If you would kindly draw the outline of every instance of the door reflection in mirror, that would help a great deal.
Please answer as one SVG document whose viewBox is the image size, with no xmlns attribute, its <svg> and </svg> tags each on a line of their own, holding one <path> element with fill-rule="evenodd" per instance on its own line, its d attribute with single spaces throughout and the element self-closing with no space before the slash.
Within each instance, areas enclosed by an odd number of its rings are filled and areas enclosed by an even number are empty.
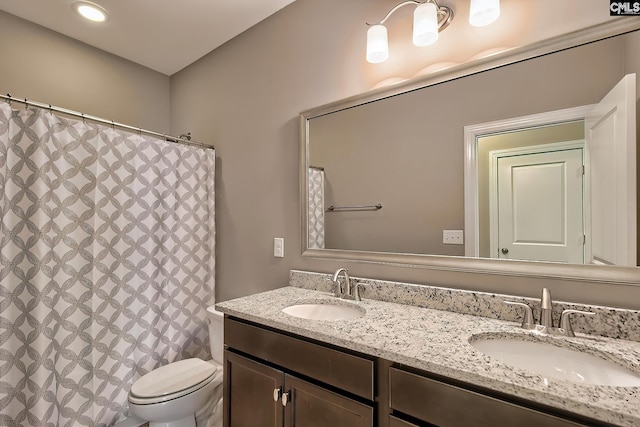
<svg viewBox="0 0 640 427">
<path fill-rule="evenodd" d="M 477 195 L 466 200 L 477 200 L 477 223 L 473 225 L 474 209 L 466 211 L 469 232 L 474 232 L 480 244 L 466 255 L 498 258 L 609 265 L 633 266 L 637 265 L 636 190 L 635 74 L 626 75 L 598 104 L 578 108 L 587 119 L 552 125 L 558 117 L 569 114 L 569 110 L 545 113 L 479 125 L 488 134 L 477 136 L 477 183 L 466 188 L 477 188 Z M 507 130 L 509 122 L 516 128 L 521 123 L 535 123 L 535 128 Z M 491 129 L 500 130 L 491 135 Z"/>
</svg>

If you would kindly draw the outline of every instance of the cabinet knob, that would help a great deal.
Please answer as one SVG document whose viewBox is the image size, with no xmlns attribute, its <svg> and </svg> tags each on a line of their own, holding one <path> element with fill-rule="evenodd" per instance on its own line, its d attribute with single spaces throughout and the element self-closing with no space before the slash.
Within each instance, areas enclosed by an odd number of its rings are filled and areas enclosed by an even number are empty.
<svg viewBox="0 0 640 427">
<path fill-rule="evenodd" d="M 275 388 L 273 391 L 273 396 L 274 402 L 277 402 L 280 398 L 281 388 Z"/>
<path fill-rule="evenodd" d="M 283 406 L 286 406 L 289 400 L 289 393 L 282 393 L 282 396 L 281 401 Z"/>
</svg>

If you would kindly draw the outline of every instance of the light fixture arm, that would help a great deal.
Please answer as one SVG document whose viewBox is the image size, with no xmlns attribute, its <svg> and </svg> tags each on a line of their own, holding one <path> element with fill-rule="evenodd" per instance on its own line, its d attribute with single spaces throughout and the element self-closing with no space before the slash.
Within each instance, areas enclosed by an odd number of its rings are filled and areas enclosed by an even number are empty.
<svg viewBox="0 0 640 427">
<path fill-rule="evenodd" d="M 394 13 L 403 6 L 411 4 L 415 5 L 419 5 L 427 3 L 432 3 L 436 6 L 437 10 L 438 18 L 438 31 L 442 31 L 450 24 L 454 17 L 454 13 L 452 9 L 446 6 L 440 6 L 436 0 L 414 1 L 416 0 L 407 0 L 398 4 L 391 9 L 389 11 L 382 20 L 374 24 L 368 23 L 367 21 L 366 25 L 371 26 L 376 25 L 380 25 L 384 24 L 387 19 Z"/>
</svg>

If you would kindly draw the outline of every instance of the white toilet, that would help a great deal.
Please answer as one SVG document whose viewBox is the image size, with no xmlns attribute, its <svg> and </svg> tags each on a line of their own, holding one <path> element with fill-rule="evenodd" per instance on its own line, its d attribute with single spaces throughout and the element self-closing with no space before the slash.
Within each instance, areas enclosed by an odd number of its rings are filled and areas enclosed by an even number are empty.
<svg viewBox="0 0 640 427">
<path fill-rule="evenodd" d="M 149 422 L 149 427 L 196 427 L 196 413 L 206 407 L 218 406 L 213 416 L 215 420 L 209 420 L 208 425 L 222 425 L 222 412 L 221 408 L 223 369 L 223 313 L 216 311 L 212 305 L 207 309 L 209 318 L 209 335 L 211 351 L 213 359 L 208 361 L 204 361 L 198 358 L 193 358 L 174 362 L 156 369 L 148 373 L 134 382 L 128 395 L 129 406 L 132 414 L 141 419 Z M 213 398 L 219 401 L 212 402 Z"/>
</svg>

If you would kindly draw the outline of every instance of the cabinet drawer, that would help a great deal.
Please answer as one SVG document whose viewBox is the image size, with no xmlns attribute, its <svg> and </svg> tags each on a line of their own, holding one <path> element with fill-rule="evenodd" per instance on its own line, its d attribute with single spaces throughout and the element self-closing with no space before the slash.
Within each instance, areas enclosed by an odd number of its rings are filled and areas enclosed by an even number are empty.
<svg viewBox="0 0 640 427">
<path fill-rule="evenodd" d="M 392 409 L 441 427 L 474 426 L 491 426 L 508 425 L 558 427 L 575 427 L 584 425 L 577 423 L 478 393 L 395 368 L 390 368 L 390 400 Z"/>
<path fill-rule="evenodd" d="M 374 361 L 339 351 L 313 343 L 268 330 L 233 319 L 225 318 L 224 323 L 224 340 L 226 346 L 248 354 L 295 372 L 312 378 L 369 400 L 374 400 L 374 378 L 375 366 Z"/>
</svg>

